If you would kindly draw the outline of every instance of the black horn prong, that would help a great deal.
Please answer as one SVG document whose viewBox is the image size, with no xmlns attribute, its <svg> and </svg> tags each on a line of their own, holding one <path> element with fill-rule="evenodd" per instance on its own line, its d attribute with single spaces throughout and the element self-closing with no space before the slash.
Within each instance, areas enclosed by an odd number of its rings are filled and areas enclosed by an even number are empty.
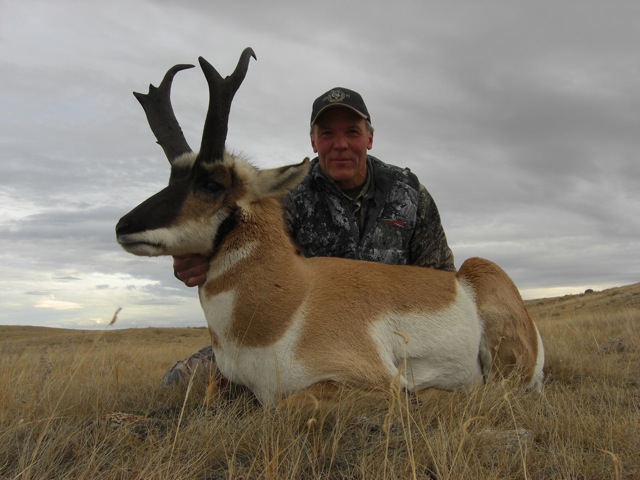
<svg viewBox="0 0 640 480">
<path fill-rule="evenodd" d="M 253 49 L 249 47 L 244 50 L 241 55 L 235 70 L 230 76 L 231 81 L 235 88 L 237 90 L 244 79 L 248 70 L 251 56 L 257 61 L 257 57 Z"/>
<path fill-rule="evenodd" d="M 224 151 L 231 105 L 234 96 L 246 75 L 251 57 L 258 59 L 251 48 L 246 48 L 242 53 L 234 72 L 229 76 L 223 79 L 214 67 L 202 57 L 199 57 L 199 62 L 209 86 L 210 97 L 208 110 L 205 123 L 199 155 L 201 161 L 216 161 L 222 159 Z"/>
<path fill-rule="evenodd" d="M 149 85 L 149 92 L 145 94 L 132 92 L 144 109 L 149 124 L 158 144 L 162 147 L 170 163 L 181 155 L 192 151 L 186 140 L 174 113 L 170 98 L 172 82 L 177 72 L 194 67 L 190 64 L 178 64 L 168 70 L 159 86 Z"/>
</svg>

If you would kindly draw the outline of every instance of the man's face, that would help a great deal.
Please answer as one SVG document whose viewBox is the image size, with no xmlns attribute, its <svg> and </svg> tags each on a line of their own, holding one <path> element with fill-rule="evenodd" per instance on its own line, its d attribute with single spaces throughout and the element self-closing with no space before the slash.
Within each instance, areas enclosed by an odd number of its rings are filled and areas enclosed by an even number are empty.
<svg viewBox="0 0 640 480">
<path fill-rule="evenodd" d="M 367 127 L 366 120 L 348 108 L 336 107 L 328 110 L 321 115 L 313 126 L 311 137 L 311 142 L 314 152 L 318 154 L 320 166 L 325 173 L 335 181 L 342 190 L 353 189 L 363 184 L 366 180 L 366 162 L 367 150 L 372 147 L 373 137 L 373 132 Z"/>
</svg>

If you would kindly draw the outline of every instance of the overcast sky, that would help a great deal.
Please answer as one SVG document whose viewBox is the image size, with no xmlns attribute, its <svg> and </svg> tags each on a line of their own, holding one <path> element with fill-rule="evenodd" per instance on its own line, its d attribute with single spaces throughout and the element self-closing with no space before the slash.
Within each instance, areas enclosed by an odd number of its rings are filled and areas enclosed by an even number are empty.
<svg viewBox="0 0 640 480">
<path fill-rule="evenodd" d="M 156 145 L 133 91 L 147 92 L 148 83 L 158 84 L 167 69 L 176 63 L 195 63 L 201 54 L 225 76 L 232 71 L 243 48 L 251 45 L 257 54 L 232 108 L 227 147 L 248 156 L 259 167 L 273 167 L 296 162 L 313 154 L 307 138 L 311 101 L 334 85 L 358 90 L 366 100 L 376 131 L 372 154 L 387 162 L 411 168 L 435 198 L 458 267 L 467 256 L 482 256 L 498 262 L 512 277 L 526 298 L 548 297 L 640 282 L 640 1 L 488 1 L 271 2 L 112 0 L 105 2 L 58 0 L 0 0 L 0 324 L 86 328 L 105 327 L 118 307 L 122 307 L 117 327 L 168 326 L 205 326 L 196 293 L 173 278 L 170 258 L 135 257 L 118 247 L 113 230 L 118 218 L 166 184 L 169 168 L 161 149 Z M 179 73 L 173 86 L 175 112 L 191 145 L 197 148 L 208 100 L 206 82 L 198 68 Z"/>
</svg>

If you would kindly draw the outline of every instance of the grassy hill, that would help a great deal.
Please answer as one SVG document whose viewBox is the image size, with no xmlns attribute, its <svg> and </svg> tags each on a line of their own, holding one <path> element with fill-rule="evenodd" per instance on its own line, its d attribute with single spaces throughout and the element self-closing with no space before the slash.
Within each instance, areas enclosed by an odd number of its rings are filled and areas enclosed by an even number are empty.
<svg viewBox="0 0 640 480">
<path fill-rule="evenodd" d="M 384 478 L 471 479 L 640 478 L 640 283 L 592 293 L 526 301 L 527 307 L 539 326 L 546 347 L 545 384 L 542 396 L 527 394 L 508 381 L 492 382 L 468 393 L 431 392 L 417 399 L 396 391 L 357 393 L 345 391 L 340 404 L 293 411 L 275 411 L 259 407 L 246 392 L 215 391 L 206 401 L 205 384 L 195 383 L 189 388 L 162 388 L 159 382 L 169 365 L 204 346 L 210 339 L 205 328 L 145 329 L 86 331 L 30 327 L 0 327 L 0 478 L 148 479 L 289 478 Z"/>
<path fill-rule="evenodd" d="M 535 318 L 540 318 L 545 316 L 556 317 L 574 313 L 604 311 L 616 310 L 626 308 L 631 308 L 640 309 L 640 283 L 608 289 L 600 291 L 589 291 L 586 293 L 524 301 L 531 315 Z"/>
</svg>

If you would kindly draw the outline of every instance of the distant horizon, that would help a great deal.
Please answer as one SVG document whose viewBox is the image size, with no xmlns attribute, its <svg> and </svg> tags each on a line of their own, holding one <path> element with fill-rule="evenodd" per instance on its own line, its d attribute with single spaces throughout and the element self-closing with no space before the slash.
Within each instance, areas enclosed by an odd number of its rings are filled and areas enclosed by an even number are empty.
<svg viewBox="0 0 640 480">
<path fill-rule="evenodd" d="M 117 321 L 111 325 L 105 324 L 103 325 L 97 324 L 91 327 L 65 327 L 44 325 L 22 324 L 0 324 L 0 329 L 2 326 L 11 327 L 21 327 L 44 328 L 67 330 L 77 330 L 91 332 L 99 332 L 113 330 L 156 328 L 168 329 L 172 328 L 181 329 L 185 328 L 192 329 L 207 329 L 208 327 L 203 313 L 202 321 L 202 325 L 169 325 L 159 326 L 150 324 L 146 325 L 131 326 L 129 325 L 121 326 Z M 604 292 L 608 290 L 628 288 L 640 284 L 640 282 L 635 282 L 630 284 L 599 289 L 588 287 L 584 291 L 575 293 L 570 293 L 545 297 L 538 297 L 526 298 L 523 296 L 524 303 L 546 300 L 550 300 L 583 295 L 588 295 L 587 290 L 592 289 L 594 294 Z"/>
</svg>

